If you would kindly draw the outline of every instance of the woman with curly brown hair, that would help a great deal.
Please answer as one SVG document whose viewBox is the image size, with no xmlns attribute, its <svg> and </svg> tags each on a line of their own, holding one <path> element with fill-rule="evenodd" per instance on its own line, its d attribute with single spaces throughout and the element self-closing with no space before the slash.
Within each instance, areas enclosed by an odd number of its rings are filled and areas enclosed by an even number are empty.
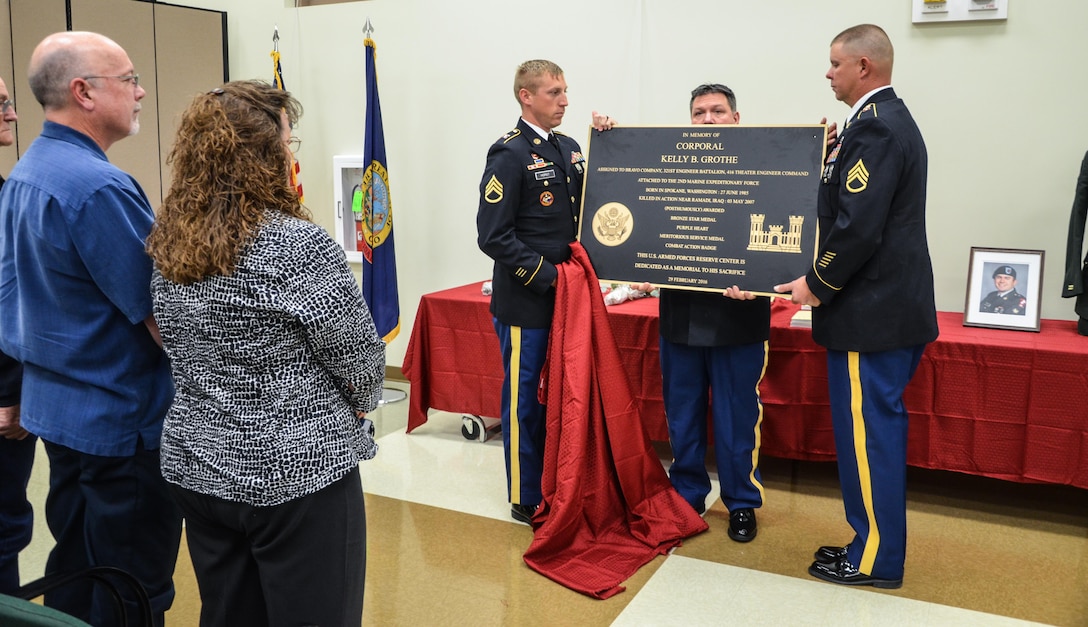
<svg viewBox="0 0 1088 627">
<path fill-rule="evenodd" d="M 365 567 L 365 515 L 358 463 L 375 455 L 376 447 L 363 415 L 378 406 L 384 373 L 384 348 L 343 252 L 324 229 L 312 223 L 289 181 L 291 128 L 302 112 L 299 103 L 287 93 L 260 81 L 236 81 L 197 97 L 183 114 L 169 162 L 173 165 L 173 181 L 147 243 L 156 267 L 152 281 L 154 311 L 171 364 L 177 393 L 163 428 L 161 470 L 186 518 L 187 540 L 202 599 L 201 625 L 284 624 L 344 625 L 361 623 Z"/>
</svg>

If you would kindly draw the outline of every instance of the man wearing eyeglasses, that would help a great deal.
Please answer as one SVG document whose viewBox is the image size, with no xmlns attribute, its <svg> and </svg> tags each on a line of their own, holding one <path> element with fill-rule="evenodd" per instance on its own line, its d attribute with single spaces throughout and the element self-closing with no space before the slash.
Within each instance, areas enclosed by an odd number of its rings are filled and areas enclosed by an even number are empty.
<svg viewBox="0 0 1088 627">
<path fill-rule="evenodd" d="M 135 575 L 149 595 L 159 625 L 174 596 L 171 578 L 180 538 L 180 517 L 159 471 L 159 443 L 163 418 L 173 396 L 172 380 L 152 313 L 150 290 L 151 262 L 143 247 L 154 217 L 149 201 L 134 178 L 108 162 L 106 150 L 139 129 L 140 102 L 145 94 L 129 56 L 117 43 L 93 32 L 63 32 L 48 36 L 33 50 L 28 71 L 29 85 L 46 114 L 42 132 L 20 159 L 0 195 L 0 348 L 24 364 L 21 423 L 42 440 L 50 462 L 50 489 L 44 514 L 56 543 L 47 560 L 46 574 L 77 571 L 93 566 L 114 566 Z M 72 583 L 46 595 L 45 604 L 96 625 L 117 623 L 112 604 L 103 587 Z"/>
<path fill-rule="evenodd" d="M 33 527 L 33 514 L 31 506 L 26 497 L 26 490 L 32 469 L 36 439 L 22 427 L 20 419 L 20 401 L 22 368 L 19 362 L 0 352 L 0 594 L 12 594 L 20 585 L 18 554 L 30 543 Z M 18 117 L 5 82 L 0 78 L 0 146 L 10 146 L 15 142 L 11 125 Z M 0 189 L 5 179 L 0 175 Z"/>
</svg>

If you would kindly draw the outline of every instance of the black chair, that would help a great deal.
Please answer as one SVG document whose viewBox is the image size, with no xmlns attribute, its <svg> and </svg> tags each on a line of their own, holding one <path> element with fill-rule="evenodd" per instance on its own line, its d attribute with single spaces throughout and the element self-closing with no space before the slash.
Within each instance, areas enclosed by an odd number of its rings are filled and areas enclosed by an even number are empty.
<svg viewBox="0 0 1088 627">
<path fill-rule="evenodd" d="M 105 588 L 113 600 L 121 625 L 128 626 L 130 622 L 125 603 L 127 592 L 129 601 L 134 601 L 139 611 L 139 621 L 134 623 L 134 627 L 153 627 L 153 613 L 148 595 L 138 580 L 126 571 L 115 567 L 98 566 L 75 572 L 53 574 L 26 584 L 16 591 L 14 596 L 28 601 L 71 583 L 88 579 Z"/>
</svg>

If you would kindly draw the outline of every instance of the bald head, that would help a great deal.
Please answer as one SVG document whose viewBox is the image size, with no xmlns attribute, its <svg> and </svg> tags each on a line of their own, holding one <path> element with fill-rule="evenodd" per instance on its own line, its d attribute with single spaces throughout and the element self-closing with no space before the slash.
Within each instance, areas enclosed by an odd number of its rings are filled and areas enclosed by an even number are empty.
<svg viewBox="0 0 1088 627">
<path fill-rule="evenodd" d="M 116 141 L 137 133 L 139 129 L 140 100 L 146 95 L 133 65 L 124 49 L 111 39 L 95 32 L 57 32 L 43 39 L 32 53 L 28 74 L 29 82 L 36 99 L 42 104 L 47 121 L 68 126 L 90 137 L 105 151 Z"/>
<path fill-rule="evenodd" d="M 116 42 L 102 35 L 90 32 L 73 31 L 56 33 L 46 37 L 33 51 L 28 70 L 28 77 L 31 89 L 36 99 L 47 111 L 64 109 L 70 102 L 70 84 L 72 79 L 84 76 L 107 74 L 112 70 L 102 68 L 115 65 L 120 60 L 127 60 L 127 54 Z"/>
</svg>

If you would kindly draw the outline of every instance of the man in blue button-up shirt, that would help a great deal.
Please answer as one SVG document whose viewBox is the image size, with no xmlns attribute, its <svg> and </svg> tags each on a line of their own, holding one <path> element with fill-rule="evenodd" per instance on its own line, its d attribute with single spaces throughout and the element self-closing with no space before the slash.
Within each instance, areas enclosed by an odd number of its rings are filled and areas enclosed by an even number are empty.
<svg viewBox="0 0 1088 627">
<path fill-rule="evenodd" d="M 50 463 L 50 489 L 45 515 L 56 544 L 46 564 L 46 574 L 104 565 L 122 568 L 136 576 L 149 593 L 159 621 L 173 599 L 172 573 L 180 537 L 180 518 L 159 471 L 159 441 L 163 418 L 174 394 L 169 367 L 157 337 L 149 289 L 152 264 L 143 247 L 154 213 L 137 181 L 108 162 L 105 151 L 114 143 L 137 132 L 140 101 L 145 94 L 128 54 L 116 43 L 95 33 L 63 32 L 46 37 L 32 53 L 28 76 L 31 88 L 46 113 L 42 131 L 13 170 L 0 195 L 0 348 L 24 364 L 21 411 L 24 428 L 42 438 Z M 109 599 L 89 586 L 70 586 L 46 596 L 46 604 L 98 625 L 115 621 Z"/>
</svg>

